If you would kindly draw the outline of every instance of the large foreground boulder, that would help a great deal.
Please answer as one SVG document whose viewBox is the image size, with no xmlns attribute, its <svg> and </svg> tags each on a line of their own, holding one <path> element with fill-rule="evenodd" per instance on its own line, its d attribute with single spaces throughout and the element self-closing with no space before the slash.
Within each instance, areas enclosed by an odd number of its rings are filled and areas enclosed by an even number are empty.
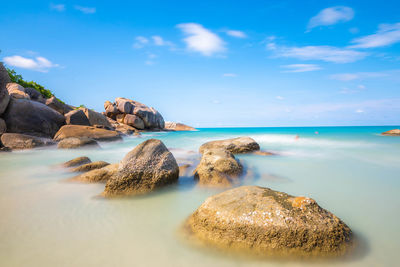
<svg viewBox="0 0 400 267">
<path fill-rule="evenodd" d="M 248 153 L 260 150 L 260 147 L 258 143 L 253 139 L 249 137 L 240 137 L 236 138 L 228 139 L 208 142 L 202 145 L 199 150 L 202 154 L 205 150 L 210 149 L 224 149 L 229 151 L 234 154 L 244 153 Z"/>
<path fill-rule="evenodd" d="M 342 256 L 352 247 L 352 232 L 348 226 L 333 214 L 320 207 L 313 199 L 304 197 L 296 197 L 266 188 L 254 186 L 243 186 L 238 188 L 232 189 L 208 198 L 187 220 L 185 226 L 187 233 L 206 244 L 218 247 L 246 253 L 251 252 L 265 256 L 299 256 L 303 257 L 312 256 Z"/>
<path fill-rule="evenodd" d="M 49 107 L 53 109 L 63 115 L 71 111 L 72 109 L 71 107 L 61 102 L 54 96 L 50 97 L 52 98 L 47 99 L 45 104 Z"/>
<path fill-rule="evenodd" d="M 100 147 L 98 143 L 94 140 L 90 138 L 84 137 L 69 137 L 71 138 L 67 138 L 63 139 L 59 142 L 57 147 L 60 149 L 71 149 L 83 147 L 99 148 Z"/>
<path fill-rule="evenodd" d="M 24 99 L 15 99 L 11 98 L 7 109 L 3 116 L 4 119 L 7 125 L 7 131 L 13 133 L 23 133 L 52 138 L 55 134 L 65 122 L 64 116 L 43 104 L 35 101 Z"/>
<path fill-rule="evenodd" d="M 204 186 L 219 187 L 228 187 L 238 182 L 238 178 L 242 173 L 243 168 L 240 162 L 236 159 L 232 153 L 226 150 L 220 149 L 212 149 L 210 150 L 206 150 L 203 154 L 199 164 L 196 168 L 194 172 L 194 177 L 198 180 L 199 184 Z"/>
<path fill-rule="evenodd" d="M 6 69 L 0 61 L 0 115 L 3 114 L 7 107 L 10 97 L 6 88 L 6 85 L 11 82 L 11 80 Z"/>
<path fill-rule="evenodd" d="M 103 195 L 106 197 L 110 197 L 126 195 L 131 195 L 144 194 L 165 186 L 176 182 L 179 177 L 179 169 L 176 160 L 172 154 L 160 140 L 154 139 L 150 139 L 135 147 L 134 149 L 127 154 L 121 162 L 117 173 L 107 181 Z"/>
<path fill-rule="evenodd" d="M 395 136 L 400 136 L 400 129 L 392 129 L 394 130 L 390 130 L 382 133 L 382 135 Z"/>
<path fill-rule="evenodd" d="M 53 145 L 55 143 L 50 139 L 37 137 L 23 134 L 13 133 L 4 133 L 1 137 L 1 143 L 6 147 L 10 148 L 14 150 L 23 149 L 32 149 L 38 147 L 49 145 Z"/>
<path fill-rule="evenodd" d="M 121 137 L 118 132 L 89 126 L 75 125 L 65 125 L 55 134 L 54 139 L 57 141 L 67 138 L 74 137 L 80 138 L 84 137 L 93 139 L 99 141 L 108 141 L 121 140 Z"/>
<path fill-rule="evenodd" d="M 69 112 L 64 115 L 66 120 L 66 124 L 77 125 L 82 125 L 89 126 L 91 125 L 88 119 L 83 110 L 79 109 L 75 110 L 73 110 Z"/>
<path fill-rule="evenodd" d="M 198 130 L 190 126 L 186 125 L 182 123 L 170 122 L 165 122 L 165 129 L 171 131 L 196 131 Z"/>
<path fill-rule="evenodd" d="M 111 164 L 106 166 L 99 169 L 94 169 L 87 172 L 81 174 L 70 179 L 68 180 L 73 181 L 74 181 L 86 183 L 99 183 L 108 181 L 111 177 L 117 173 L 119 165 L 118 163 L 114 164 Z"/>
</svg>

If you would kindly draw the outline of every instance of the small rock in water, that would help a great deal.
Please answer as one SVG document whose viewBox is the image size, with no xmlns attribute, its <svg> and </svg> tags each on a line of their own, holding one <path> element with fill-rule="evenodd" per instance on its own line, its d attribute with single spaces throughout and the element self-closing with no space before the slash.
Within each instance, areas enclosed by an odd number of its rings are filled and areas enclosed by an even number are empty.
<svg viewBox="0 0 400 267">
<path fill-rule="evenodd" d="M 381 134 L 383 135 L 396 136 L 400 136 L 400 129 L 395 129 L 387 131 L 383 133 Z"/>
<path fill-rule="evenodd" d="M 77 181 L 87 183 L 96 183 L 105 182 L 109 179 L 114 175 L 115 175 L 118 170 L 119 164 L 117 163 L 115 164 L 111 164 L 99 169 L 90 170 L 90 171 L 84 173 L 70 179 L 68 180 L 73 181 Z"/>
<path fill-rule="evenodd" d="M 97 162 L 93 162 L 85 164 L 84 164 L 75 168 L 71 169 L 71 172 L 86 172 L 91 170 L 98 169 L 102 168 L 110 164 L 104 161 L 95 161 Z"/>
<path fill-rule="evenodd" d="M 270 257 L 298 257 L 341 256 L 346 254 L 353 246 L 353 235 L 351 230 L 346 224 L 333 214 L 319 206 L 313 199 L 305 197 L 296 197 L 266 188 L 254 186 L 244 186 L 232 189 L 210 197 L 186 220 L 184 227 L 186 234 L 203 244 L 214 246 L 218 248 Z"/>
<path fill-rule="evenodd" d="M 77 148 L 85 146 L 96 147 L 96 148 L 100 147 L 98 143 L 94 140 L 90 138 L 84 137 L 76 138 L 78 137 L 69 137 L 71 138 L 66 138 L 62 140 L 58 143 L 58 148 L 61 149 L 70 149 Z"/>
<path fill-rule="evenodd" d="M 31 149 L 48 145 L 53 145 L 54 143 L 51 139 L 43 138 L 24 134 L 12 133 L 4 133 L 1 137 L 1 142 L 4 146 L 9 148 L 12 149 Z"/>
<path fill-rule="evenodd" d="M 65 167 L 74 167 L 89 163 L 93 162 L 87 157 L 85 156 L 81 156 L 83 157 L 78 157 L 66 162 L 62 164 L 64 168 Z"/>
<path fill-rule="evenodd" d="M 237 138 L 227 139 L 208 142 L 202 145 L 199 150 L 201 154 L 202 153 L 206 150 L 213 149 L 223 149 L 227 150 L 233 154 L 246 153 L 252 152 L 260 150 L 260 147 L 258 143 L 253 139 L 249 137 L 239 137 Z"/>
</svg>

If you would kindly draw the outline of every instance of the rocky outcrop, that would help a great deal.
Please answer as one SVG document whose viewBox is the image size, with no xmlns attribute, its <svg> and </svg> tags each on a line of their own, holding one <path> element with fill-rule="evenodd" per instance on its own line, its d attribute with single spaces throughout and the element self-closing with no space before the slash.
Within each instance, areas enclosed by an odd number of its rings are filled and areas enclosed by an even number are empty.
<svg viewBox="0 0 400 267">
<path fill-rule="evenodd" d="M 89 126 L 91 125 L 88 119 L 83 110 L 79 109 L 75 110 L 73 110 L 69 112 L 64 115 L 66 120 L 66 124 L 70 125 L 82 125 Z"/>
<path fill-rule="evenodd" d="M 165 122 L 165 129 L 171 131 L 196 131 L 198 130 L 190 126 L 186 125 L 182 123 L 170 122 Z"/>
<path fill-rule="evenodd" d="M 62 166 L 67 168 L 72 167 L 74 167 L 89 163 L 91 163 L 91 161 L 88 157 L 84 156 L 80 157 L 78 157 L 66 162 L 62 164 Z"/>
<path fill-rule="evenodd" d="M 138 129 L 158 130 L 163 129 L 165 125 L 164 120 L 160 113 L 156 110 L 136 101 L 124 98 L 116 98 L 114 103 L 109 102 L 111 101 L 106 101 L 104 105 L 105 109 L 105 113 L 109 118 L 115 119 L 121 123 L 127 124 Z M 135 115 L 131 116 L 126 117 L 128 115 Z"/>
<path fill-rule="evenodd" d="M 98 143 L 94 140 L 86 137 L 69 137 L 71 138 L 67 138 L 63 139 L 59 142 L 57 147 L 60 149 L 70 149 L 83 147 L 87 147 L 98 148 L 100 147 Z"/>
<path fill-rule="evenodd" d="M 202 145 L 199 150 L 201 154 L 202 153 L 206 150 L 211 149 L 224 149 L 229 151 L 234 154 L 244 153 L 248 153 L 260 150 L 260 147 L 258 143 L 253 139 L 249 137 L 239 137 L 237 138 L 227 139 L 208 142 Z"/>
<path fill-rule="evenodd" d="M 126 135 L 136 134 L 140 134 L 136 129 L 128 125 L 121 123 L 118 122 L 112 119 L 107 117 L 107 118 L 111 125 L 115 130 L 121 134 Z"/>
<path fill-rule="evenodd" d="M 106 116 L 102 114 L 87 108 L 80 108 L 84 113 L 89 121 L 89 122 L 91 126 L 100 125 L 106 127 L 104 128 L 112 129 L 112 127 L 108 120 L 107 120 Z"/>
<path fill-rule="evenodd" d="M 342 256 L 352 248 L 352 232 L 348 226 L 333 214 L 319 206 L 313 199 L 305 197 L 297 197 L 269 189 L 255 186 L 243 186 L 238 188 L 232 189 L 208 198 L 187 220 L 185 224 L 186 233 L 207 245 L 211 245 L 220 248 L 232 250 L 236 252 L 253 253 L 265 256 L 280 256 L 284 257 L 293 256 L 307 257 L 318 256 Z"/>
<path fill-rule="evenodd" d="M 11 82 L 10 78 L 7 71 L 1 62 L 0 63 L 0 115 L 2 115 L 6 109 L 9 102 L 10 97 L 7 90 L 6 85 Z"/>
<path fill-rule="evenodd" d="M 26 99 L 30 100 L 30 96 L 25 92 L 25 88 L 22 86 L 16 83 L 8 83 L 6 86 L 8 93 L 10 96 L 16 99 Z"/>
<path fill-rule="evenodd" d="M 97 141 L 108 141 L 121 140 L 121 137 L 118 132 L 104 129 L 98 128 L 92 126 L 72 125 L 65 125 L 61 127 L 54 137 L 54 140 L 59 141 L 66 138 L 75 137 L 80 138 L 84 137 L 96 140 Z"/>
<path fill-rule="evenodd" d="M 23 134 L 13 133 L 4 133 L 1 137 L 1 142 L 4 146 L 14 150 L 31 149 L 38 147 L 49 145 L 53 145 L 55 143 L 50 139 L 37 137 Z"/>
<path fill-rule="evenodd" d="M 382 135 L 395 136 L 400 136 L 400 129 L 392 129 L 394 130 L 390 130 L 382 133 Z"/>
<path fill-rule="evenodd" d="M 5 133 L 7 129 L 5 121 L 1 118 L 0 119 L 0 136 L 4 133 Z"/>
<path fill-rule="evenodd" d="M 52 96 L 51 98 L 47 99 L 45 104 L 49 107 L 53 109 L 63 115 L 71 111 L 72 109 L 71 107 L 59 101 L 56 97 Z"/>
<path fill-rule="evenodd" d="M 25 88 L 25 92 L 29 95 L 30 99 L 41 103 L 44 104 L 46 103 L 46 99 L 40 92 L 33 88 Z"/>
<path fill-rule="evenodd" d="M 120 164 L 118 172 L 107 181 L 103 195 L 106 197 L 113 197 L 118 196 L 144 194 L 176 182 L 179 177 L 179 169 L 176 160 L 172 154 L 159 139 L 149 139 L 137 146 L 124 157 Z"/>
<path fill-rule="evenodd" d="M 6 111 L 3 115 L 3 117 L 7 125 L 7 131 L 13 133 L 20 133 L 52 138 L 55 134 L 65 122 L 64 116 L 43 104 L 35 101 L 24 99 L 15 99 L 11 98 Z"/>
<path fill-rule="evenodd" d="M 194 177 L 198 180 L 199 184 L 204 186 L 221 187 L 228 187 L 238 182 L 238 178 L 242 173 L 243 168 L 239 161 L 236 159 L 232 153 L 226 150 L 220 149 L 212 149 L 204 151 L 201 159 L 199 164 L 196 168 L 194 172 Z"/>
<path fill-rule="evenodd" d="M 85 164 L 81 165 L 70 170 L 72 172 L 87 172 L 93 170 L 102 168 L 106 166 L 111 165 L 107 162 L 103 161 L 95 161 L 97 162 L 92 162 Z"/>
<path fill-rule="evenodd" d="M 118 170 L 119 165 L 118 163 L 116 164 L 111 164 L 106 166 L 99 169 L 94 169 L 69 179 L 70 181 L 74 181 L 86 183 L 100 183 L 108 181 L 112 176 L 116 174 Z"/>
</svg>

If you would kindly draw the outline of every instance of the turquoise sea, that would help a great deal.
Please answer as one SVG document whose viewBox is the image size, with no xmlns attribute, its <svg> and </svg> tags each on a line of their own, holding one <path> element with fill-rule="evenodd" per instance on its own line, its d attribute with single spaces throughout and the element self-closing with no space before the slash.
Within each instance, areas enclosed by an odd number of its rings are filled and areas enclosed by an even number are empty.
<svg viewBox="0 0 400 267">
<path fill-rule="evenodd" d="M 219 253 L 212 249 L 200 249 L 185 242 L 178 233 L 180 225 L 207 197 L 223 190 L 201 188 L 196 185 L 192 177 L 182 177 L 177 185 L 145 197 L 110 200 L 102 199 L 96 196 L 103 191 L 104 184 L 87 184 L 71 183 L 64 181 L 74 175 L 56 165 L 78 156 L 88 156 L 93 160 L 103 160 L 113 163 L 122 159 L 127 152 L 148 138 L 157 138 L 162 140 L 180 163 L 197 164 L 199 156 L 197 150 L 202 143 L 213 140 L 242 136 L 250 136 L 258 142 L 263 150 L 275 152 L 277 156 L 237 155 L 249 171 L 242 183 L 268 187 L 294 195 L 312 197 L 323 207 L 341 218 L 357 235 L 362 242 L 353 256 L 345 260 L 313 263 L 314 266 L 326 265 L 361 266 L 397 266 L 400 248 L 400 137 L 380 136 L 381 132 L 400 127 L 393 126 L 383 127 L 294 127 L 262 128 L 208 128 L 193 132 L 166 132 L 146 133 L 139 137 L 126 137 L 123 142 L 101 143 L 102 149 L 58 150 L 54 147 L 0 154 L 0 266 L 271 266 L 301 266 L 311 264 L 305 262 L 250 259 Z"/>
</svg>

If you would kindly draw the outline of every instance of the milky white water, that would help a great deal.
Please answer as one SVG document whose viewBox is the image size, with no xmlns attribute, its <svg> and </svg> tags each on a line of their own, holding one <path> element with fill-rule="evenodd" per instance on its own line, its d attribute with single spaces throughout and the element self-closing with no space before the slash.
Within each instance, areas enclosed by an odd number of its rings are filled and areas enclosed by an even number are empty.
<svg viewBox="0 0 400 267">
<path fill-rule="evenodd" d="M 51 148 L 0 154 L 0 266 L 274 266 L 278 264 L 289 266 L 302 266 L 305 262 L 294 262 L 246 259 L 221 254 L 211 249 L 199 249 L 183 241 L 178 233 L 179 226 L 207 197 L 222 191 L 198 188 L 191 177 L 182 177 L 177 185 L 145 197 L 111 200 L 106 200 L 96 197 L 104 189 L 104 184 L 82 184 L 65 182 L 72 174 L 55 166 L 78 156 L 88 155 L 93 161 L 98 160 L 117 162 L 136 145 L 148 138 L 159 138 L 169 147 L 179 163 L 197 162 L 198 154 L 194 153 L 203 142 L 217 139 L 241 136 L 250 136 L 260 143 L 262 149 L 279 153 L 280 156 L 269 157 L 250 155 L 237 156 L 247 167 L 253 169 L 251 176 L 243 178 L 244 183 L 265 186 L 294 195 L 302 195 L 314 198 L 321 206 L 337 215 L 363 240 L 362 248 L 350 259 L 338 262 L 319 262 L 313 265 L 378 266 L 394 266 L 398 264 L 398 253 L 400 249 L 400 233 L 398 229 L 400 218 L 400 138 L 383 136 L 378 134 L 395 127 L 322 127 L 318 128 L 253 128 L 231 129 L 203 129 L 197 132 L 185 132 L 144 134 L 141 138 L 129 137 L 122 142 L 104 143 L 101 150 L 59 150 Z M 297 134 L 301 137 L 295 140 Z"/>
</svg>

